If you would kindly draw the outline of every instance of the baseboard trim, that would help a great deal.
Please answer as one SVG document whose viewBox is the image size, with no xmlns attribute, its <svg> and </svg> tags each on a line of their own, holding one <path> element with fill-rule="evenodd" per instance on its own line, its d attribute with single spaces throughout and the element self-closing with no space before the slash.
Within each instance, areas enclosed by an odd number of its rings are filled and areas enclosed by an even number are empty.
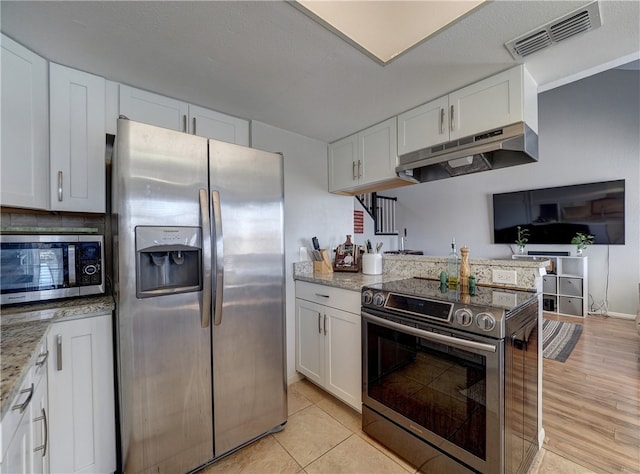
<svg viewBox="0 0 640 474">
<path fill-rule="evenodd" d="M 287 384 L 290 385 L 299 381 L 303 380 L 305 377 L 298 372 L 296 372 L 292 375 L 288 376 L 287 380 Z"/>
<path fill-rule="evenodd" d="M 634 320 L 636 317 L 636 315 L 624 313 L 612 312 L 610 311 L 605 314 L 602 314 L 598 312 L 594 311 L 595 312 L 589 312 L 589 315 L 607 317 L 605 316 L 612 317 L 621 319 Z"/>
</svg>

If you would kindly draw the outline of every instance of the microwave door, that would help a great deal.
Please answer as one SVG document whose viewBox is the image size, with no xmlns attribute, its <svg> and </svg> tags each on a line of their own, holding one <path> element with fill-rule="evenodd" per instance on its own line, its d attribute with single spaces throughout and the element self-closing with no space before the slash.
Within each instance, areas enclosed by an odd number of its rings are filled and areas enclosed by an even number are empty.
<svg viewBox="0 0 640 474">
<path fill-rule="evenodd" d="M 1 284 L 3 292 L 20 291 L 25 291 L 38 289 L 40 278 L 39 251 L 37 248 L 8 248 L 4 247 L 2 251 L 1 274 Z"/>
</svg>

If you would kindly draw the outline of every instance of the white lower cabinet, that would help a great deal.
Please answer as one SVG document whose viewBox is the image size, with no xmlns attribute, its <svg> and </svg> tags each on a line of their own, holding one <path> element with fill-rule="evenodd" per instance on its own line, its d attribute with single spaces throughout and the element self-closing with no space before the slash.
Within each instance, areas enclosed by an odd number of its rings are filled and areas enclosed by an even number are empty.
<svg viewBox="0 0 640 474">
<path fill-rule="evenodd" d="M 0 459 L 0 473 L 5 474 L 36 474 L 49 472 L 49 455 L 47 443 L 47 390 L 48 390 L 46 369 L 47 365 L 46 338 L 43 338 L 38 347 L 26 375 L 14 399 L 10 400 L 8 411 L 2 419 L 2 455 Z"/>
<path fill-rule="evenodd" d="M 360 412 L 361 408 L 361 335 L 360 296 L 358 292 L 298 281 L 296 285 L 296 369 L 310 380 Z"/>
<path fill-rule="evenodd" d="M 51 355 L 48 368 L 49 382 L 49 419 L 50 469 L 52 473 L 107 473 L 116 471 L 115 422 L 115 401 L 111 312 L 99 315 L 54 323 L 49 329 L 48 342 Z"/>
<path fill-rule="evenodd" d="M 31 432 L 31 423 L 32 417 L 30 400 L 33 394 L 32 377 L 28 375 L 20 388 L 19 393 L 10 404 L 9 411 L 4 417 L 2 422 L 3 454 L 1 466 L 2 470 L 2 474 L 30 474 L 32 471 L 33 460 L 32 449 L 33 442 Z M 5 447 L 5 439 L 9 440 Z"/>
</svg>

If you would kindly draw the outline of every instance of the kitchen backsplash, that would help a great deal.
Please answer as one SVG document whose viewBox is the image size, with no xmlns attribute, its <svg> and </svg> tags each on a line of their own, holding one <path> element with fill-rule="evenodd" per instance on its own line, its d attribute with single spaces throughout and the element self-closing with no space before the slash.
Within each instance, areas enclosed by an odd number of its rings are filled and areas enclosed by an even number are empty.
<svg viewBox="0 0 640 474">
<path fill-rule="evenodd" d="M 66 214 L 57 214 L 40 211 L 33 211 L 17 209 L 11 209 L 3 208 L 1 213 L 0 224 L 3 228 L 9 227 L 54 228 L 96 228 L 98 234 L 105 234 L 105 225 L 106 217 L 102 215 Z"/>
</svg>

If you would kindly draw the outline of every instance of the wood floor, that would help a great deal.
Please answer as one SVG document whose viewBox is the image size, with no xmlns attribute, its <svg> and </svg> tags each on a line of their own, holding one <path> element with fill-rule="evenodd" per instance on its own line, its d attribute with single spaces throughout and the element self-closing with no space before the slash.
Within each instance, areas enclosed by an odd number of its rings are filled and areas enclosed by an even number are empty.
<svg viewBox="0 0 640 474">
<path fill-rule="evenodd" d="M 546 435 L 544 447 L 550 451 L 573 461 L 597 473 L 640 473 L 640 338 L 634 321 L 608 317 L 588 316 L 585 320 L 545 313 L 545 318 L 583 324 L 583 332 L 578 343 L 565 363 L 544 359 L 543 378 L 543 425 Z"/>
</svg>

